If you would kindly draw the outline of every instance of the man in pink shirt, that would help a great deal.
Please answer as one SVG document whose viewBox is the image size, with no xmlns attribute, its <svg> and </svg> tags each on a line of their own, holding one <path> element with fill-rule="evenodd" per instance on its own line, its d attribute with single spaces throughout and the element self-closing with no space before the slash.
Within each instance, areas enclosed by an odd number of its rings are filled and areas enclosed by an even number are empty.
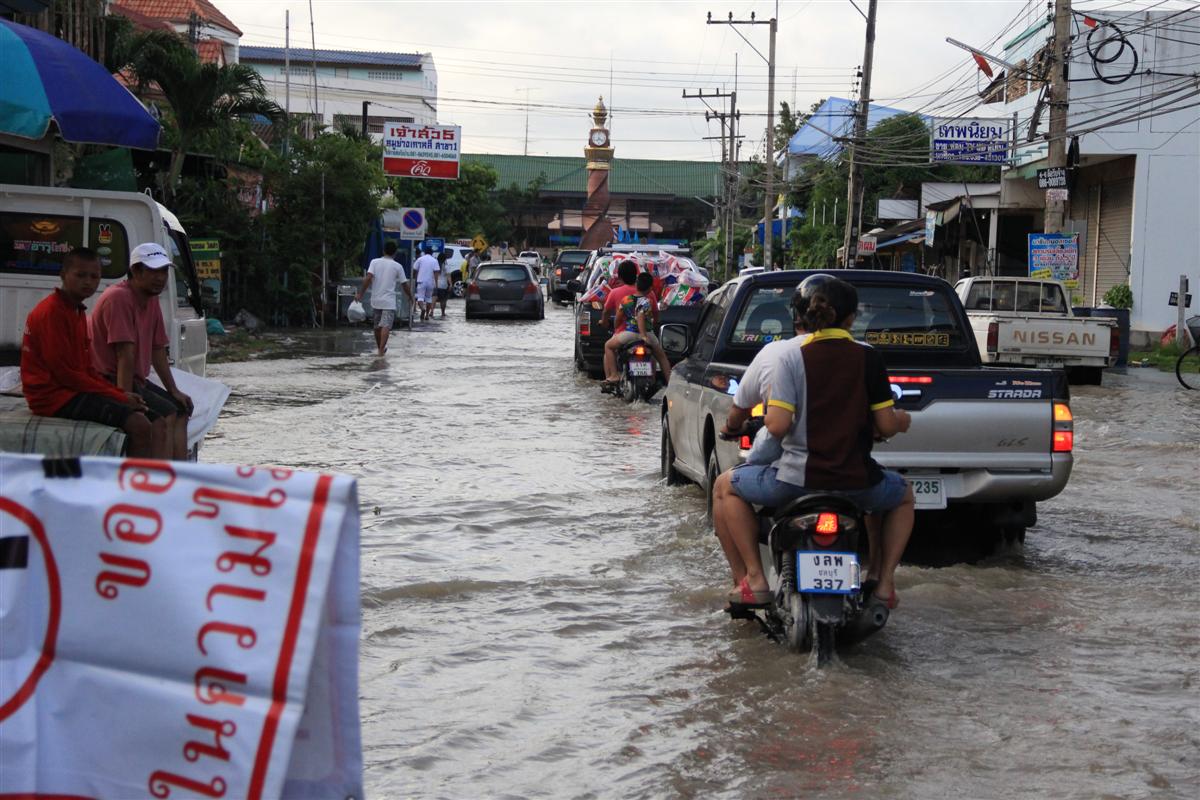
<svg viewBox="0 0 1200 800">
<path fill-rule="evenodd" d="M 187 421 L 193 410 L 192 399 L 176 386 L 170 367 L 167 349 L 169 342 L 158 298 L 171 274 L 171 260 L 162 247 L 154 242 L 138 245 L 131 253 L 131 266 L 126 280 L 110 287 L 102 293 L 90 317 L 93 363 L 98 372 L 125 392 L 135 392 L 144 399 L 153 428 L 156 457 L 181 460 L 187 458 Z M 165 388 L 161 388 L 147 380 L 152 366 Z"/>
</svg>

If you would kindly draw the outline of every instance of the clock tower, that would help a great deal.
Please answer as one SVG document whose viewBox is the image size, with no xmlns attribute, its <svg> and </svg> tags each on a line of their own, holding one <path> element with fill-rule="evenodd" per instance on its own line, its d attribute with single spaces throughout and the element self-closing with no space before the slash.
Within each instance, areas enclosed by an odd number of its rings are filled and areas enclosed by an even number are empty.
<svg viewBox="0 0 1200 800">
<path fill-rule="evenodd" d="M 601 96 L 591 115 L 594 123 L 590 131 L 584 153 L 587 160 L 588 181 L 587 188 L 588 193 L 582 216 L 583 230 L 580 246 L 585 249 L 594 249 L 609 244 L 613 239 L 613 226 L 607 216 L 610 200 L 608 183 L 614 149 L 611 144 L 607 127 L 608 112 Z"/>
</svg>

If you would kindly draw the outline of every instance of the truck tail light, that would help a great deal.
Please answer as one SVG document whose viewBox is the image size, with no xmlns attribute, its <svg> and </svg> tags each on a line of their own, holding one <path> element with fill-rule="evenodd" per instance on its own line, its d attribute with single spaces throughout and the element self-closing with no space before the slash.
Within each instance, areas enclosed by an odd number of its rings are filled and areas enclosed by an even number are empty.
<svg viewBox="0 0 1200 800">
<path fill-rule="evenodd" d="M 1115 362 L 1119 354 L 1120 344 L 1120 334 L 1119 329 L 1114 325 L 1110 330 L 1109 352 L 1111 361 Z"/>
<path fill-rule="evenodd" d="M 590 337 L 590 315 L 585 311 L 578 317 L 578 330 L 581 337 Z"/>
<path fill-rule="evenodd" d="M 1052 452 L 1073 452 L 1073 415 L 1067 403 L 1053 403 Z"/>
<path fill-rule="evenodd" d="M 558 267 L 555 271 L 556 276 L 561 278 L 562 274 L 562 269 Z"/>
<path fill-rule="evenodd" d="M 996 353 L 998 350 L 998 322 L 991 322 L 988 326 L 986 344 L 986 348 L 989 353 Z"/>
</svg>

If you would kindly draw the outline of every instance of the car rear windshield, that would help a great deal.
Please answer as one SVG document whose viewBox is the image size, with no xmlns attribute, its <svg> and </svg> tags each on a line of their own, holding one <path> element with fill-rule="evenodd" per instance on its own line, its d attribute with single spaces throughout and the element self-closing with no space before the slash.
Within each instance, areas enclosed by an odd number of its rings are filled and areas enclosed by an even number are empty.
<svg viewBox="0 0 1200 800">
<path fill-rule="evenodd" d="M 954 310 L 949 290 L 905 286 L 870 285 L 858 286 L 859 302 L 858 314 L 850 332 L 855 338 L 880 348 L 901 350 L 914 349 L 947 349 L 962 347 L 966 341 Z M 795 288 L 762 286 L 753 289 L 732 329 L 729 344 L 733 346 L 757 346 L 795 335 L 789 306 Z"/>
<path fill-rule="evenodd" d="M 528 275 L 526 271 L 523 267 L 515 266 L 484 266 L 479 269 L 476 279 L 478 281 L 524 281 L 528 280 Z"/>
<path fill-rule="evenodd" d="M 560 253 L 557 260 L 557 264 L 562 265 L 567 265 L 578 266 L 586 263 L 590 255 L 590 251 L 579 250 L 581 251 L 568 251 Z"/>
</svg>

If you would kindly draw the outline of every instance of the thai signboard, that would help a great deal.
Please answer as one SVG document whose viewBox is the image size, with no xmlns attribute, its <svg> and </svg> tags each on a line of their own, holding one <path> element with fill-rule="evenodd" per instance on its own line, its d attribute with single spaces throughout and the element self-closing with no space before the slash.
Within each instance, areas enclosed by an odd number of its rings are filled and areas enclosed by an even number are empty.
<svg viewBox="0 0 1200 800">
<path fill-rule="evenodd" d="M 1008 162 L 1013 133 L 1011 119 L 936 118 L 932 119 L 931 126 L 931 145 L 930 162 L 935 163 L 960 164 L 974 165 L 1004 164 Z"/>
<path fill-rule="evenodd" d="M 461 126 L 419 125 L 395 122 L 385 124 L 383 143 L 384 149 L 383 162 L 385 175 L 429 179 L 444 179 L 453 180 L 459 177 Z"/>
<path fill-rule="evenodd" d="M 1064 167 L 1037 169 L 1037 180 L 1039 189 L 1064 189 L 1068 187 L 1068 182 L 1067 169 Z"/>
<path fill-rule="evenodd" d="M 877 237 L 873 235 L 864 235 L 859 238 L 857 251 L 859 256 L 870 256 L 875 254 L 877 250 Z"/>
<path fill-rule="evenodd" d="M 357 645 L 360 630 L 358 512 L 355 482 L 351 478 L 289 470 L 111 458 L 54 459 L 0 453 L 0 747 L 4 797 L 212 797 L 216 798 L 363 797 L 358 706 Z"/>
<path fill-rule="evenodd" d="M 1078 234 L 1044 233 L 1030 233 L 1028 239 L 1029 276 L 1038 279 L 1049 279 L 1061 281 L 1070 289 L 1078 288 L 1079 269 L 1078 249 Z"/>
</svg>

